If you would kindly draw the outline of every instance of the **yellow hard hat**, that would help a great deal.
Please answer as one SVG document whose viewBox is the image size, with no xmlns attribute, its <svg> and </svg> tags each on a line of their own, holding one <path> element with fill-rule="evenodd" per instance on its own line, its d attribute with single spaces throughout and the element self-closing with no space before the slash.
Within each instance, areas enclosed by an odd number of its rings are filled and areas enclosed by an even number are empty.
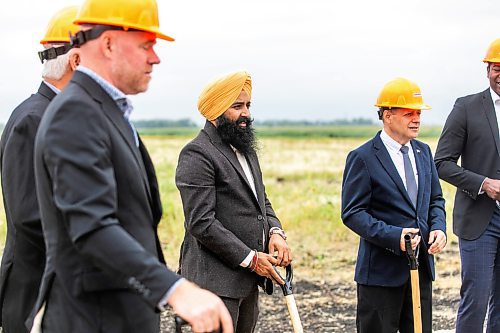
<svg viewBox="0 0 500 333">
<path fill-rule="evenodd" d="M 159 22 L 157 5 L 156 0 L 86 0 L 81 7 L 81 8 L 74 23 L 79 25 L 86 24 L 90 24 L 111 26 L 123 28 L 123 30 L 127 30 L 131 29 L 154 33 L 157 38 L 163 39 L 169 41 L 174 41 L 173 38 L 162 33 L 159 29 Z"/>
<path fill-rule="evenodd" d="M 500 38 L 494 40 L 489 47 L 485 57 L 483 61 L 484 62 L 500 63 Z"/>
<path fill-rule="evenodd" d="M 78 25 L 72 23 L 76 17 L 78 10 L 78 6 L 70 6 L 64 8 L 56 13 L 51 19 L 47 27 L 46 33 L 44 37 L 40 42 L 41 44 L 52 43 L 70 43 L 70 32 L 73 34 L 77 32 L 80 29 Z"/>
<path fill-rule="evenodd" d="M 380 92 L 375 106 L 382 108 L 403 108 L 419 110 L 427 110 L 431 108 L 429 105 L 424 104 L 420 89 L 416 83 L 404 78 L 395 78 L 387 83 Z"/>
</svg>

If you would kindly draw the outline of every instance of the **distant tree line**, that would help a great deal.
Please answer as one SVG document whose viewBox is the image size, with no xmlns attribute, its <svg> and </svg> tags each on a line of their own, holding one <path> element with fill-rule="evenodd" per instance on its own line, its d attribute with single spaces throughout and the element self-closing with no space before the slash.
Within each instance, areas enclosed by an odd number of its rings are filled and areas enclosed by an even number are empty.
<svg viewBox="0 0 500 333">
<path fill-rule="evenodd" d="M 173 120 L 162 119 L 146 120 L 141 120 L 133 121 L 135 127 L 138 128 L 177 128 L 182 127 L 180 128 L 191 127 L 198 127 L 198 125 L 190 119 L 186 118 L 185 119 Z"/>
<path fill-rule="evenodd" d="M 255 120 L 254 123 L 257 126 L 342 126 L 365 125 L 373 125 L 375 124 L 372 119 L 368 118 L 355 118 L 351 119 L 347 119 L 325 120 Z"/>
<path fill-rule="evenodd" d="M 321 120 L 284 120 L 286 119 L 278 120 L 254 120 L 254 126 L 260 126 L 273 127 L 286 126 L 290 127 L 297 126 L 338 126 L 369 125 L 373 125 L 375 124 L 372 119 L 366 118 L 356 118 L 352 119 Z M 133 122 L 136 128 L 144 129 L 151 128 L 188 128 L 199 127 L 199 125 L 190 119 L 186 118 L 185 119 L 173 120 L 162 119 L 146 120 L 138 120 Z"/>
</svg>

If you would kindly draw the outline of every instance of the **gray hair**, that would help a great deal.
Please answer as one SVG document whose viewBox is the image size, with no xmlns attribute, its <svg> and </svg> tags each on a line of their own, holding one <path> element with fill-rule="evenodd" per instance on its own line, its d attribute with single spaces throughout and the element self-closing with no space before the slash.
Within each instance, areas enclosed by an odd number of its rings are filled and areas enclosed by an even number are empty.
<svg viewBox="0 0 500 333">
<path fill-rule="evenodd" d="M 45 79 L 50 79 L 58 81 L 62 78 L 68 69 L 69 63 L 69 59 L 71 52 L 71 50 L 66 53 L 57 57 L 57 58 L 45 61 L 44 66 L 42 72 L 42 77 Z M 57 47 L 61 45 L 55 44 L 47 44 L 44 48 Z"/>
</svg>

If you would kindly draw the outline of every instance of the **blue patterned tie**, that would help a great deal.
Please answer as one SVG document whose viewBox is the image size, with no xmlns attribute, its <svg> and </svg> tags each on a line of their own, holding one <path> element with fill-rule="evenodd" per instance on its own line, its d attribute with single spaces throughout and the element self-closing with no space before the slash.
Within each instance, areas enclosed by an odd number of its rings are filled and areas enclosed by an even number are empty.
<svg viewBox="0 0 500 333">
<path fill-rule="evenodd" d="M 137 132 L 134 125 L 133 124 L 130 120 L 129 118 L 132 111 L 133 111 L 133 107 L 130 101 L 126 98 L 120 98 L 115 101 L 117 102 L 119 107 L 122 111 L 124 113 L 124 117 L 126 120 L 132 132 L 136 146 L 139 147 L 139 141 Z"/>
<path fill-rule="evenodd" d="M 414 206 L 416 207 L 417 201 L 417 197 L 418 191 L 416 181 L 413 170 L 411 162 L 408 155 L 409 147 L 403 145 L 400 149 L 403 155 L 404 166 L 407 192 Z"/>
</svg>

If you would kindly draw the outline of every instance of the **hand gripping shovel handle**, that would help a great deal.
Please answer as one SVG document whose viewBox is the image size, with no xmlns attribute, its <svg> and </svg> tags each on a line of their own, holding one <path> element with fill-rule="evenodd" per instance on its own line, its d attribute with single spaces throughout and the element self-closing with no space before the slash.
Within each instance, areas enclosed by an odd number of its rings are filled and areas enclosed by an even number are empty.
<svg viewBox="0 0 500 333">
<path fill-rule="evenodd" d="M 290 316 L 293 328 L 295 333 L 303 333 L 303 330 L 295 300 L 293 294 L 292 279 L 293 281 L 293 271 L 292 266 L 290 263 L 286 268 L 286 279 L 283 278 L 275 268 L 276 273 L 278 274 L 285 283 L 280 286 L 284 294 Z"/>
<path fill-rule="evenodd" d="M 412 293 L 413 312 L 414 324 L 414 333 L 422 333 L 421 309 L 420 298 L 419 276 L 418 273 L 418 260 L 414 250 L 412 248 L 411 243 L 412 235 L 407 233 L 404 237 L 405 243 L 405 247 L 409 262 L 410 268 L 411 287 Z"/>
<path fill-rule="evenodd" d="M 182 327 L 185 326 L 189 325 L 185 320 L 180 317 L 176 315 L 175 318 L 175 332 L 178 333 L 182 333 Z M 220 327 L 220 329 L 211 333 L 222 333 L 222 329 Z"/>
</svg>

